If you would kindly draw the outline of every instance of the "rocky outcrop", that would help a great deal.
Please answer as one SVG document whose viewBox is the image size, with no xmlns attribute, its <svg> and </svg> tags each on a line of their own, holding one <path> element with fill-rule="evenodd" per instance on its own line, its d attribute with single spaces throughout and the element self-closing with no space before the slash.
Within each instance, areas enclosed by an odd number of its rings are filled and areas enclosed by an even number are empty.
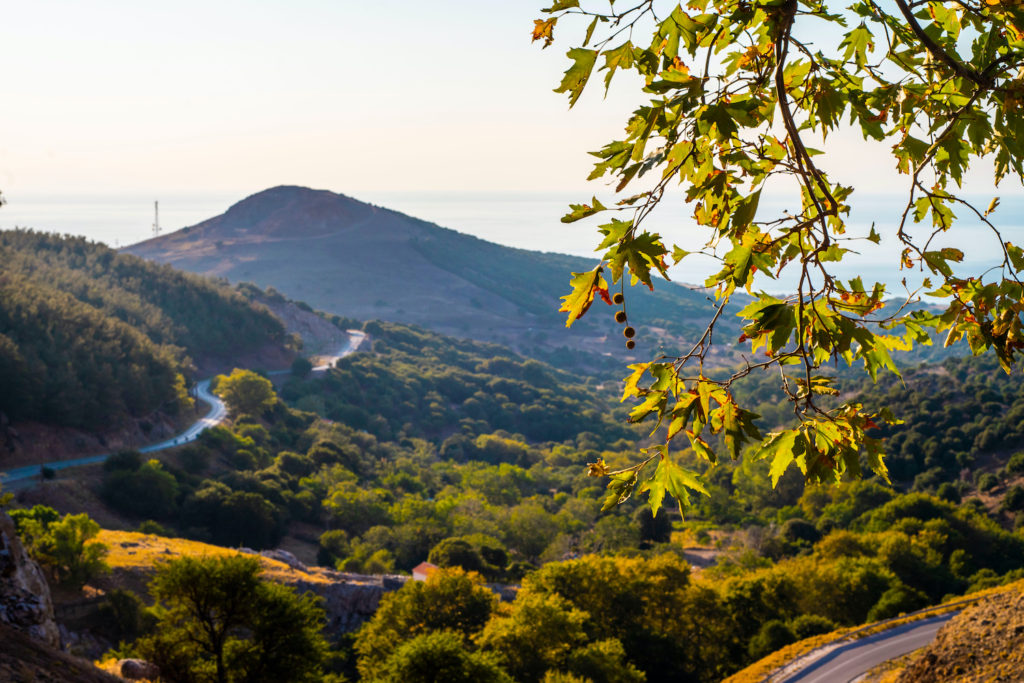
<svg viewBox="0 0 1024 683">
<path fill-rule="evenodd" d="M 28 556 L 17 535 L 13 521 L 6 513 L 0 512 L 0 621 L 26 633 L 52 647 L 58 647 L 60 643 L 59 631 L 54 616 L 54 611 L 51 594 L 40 566 Z"/>
<path fill-rule="evenodd" d="M 290 584 L 300 593 L 311 591 L 322 598 L 327 620 L 325 630 L 332 638 L 354 631 L 371 618 L 376 611 L 386 590 L 381 583 L 361 583 L 342 581 L 326 584 L 317 584 L 300 581 Z"/>
</svg>

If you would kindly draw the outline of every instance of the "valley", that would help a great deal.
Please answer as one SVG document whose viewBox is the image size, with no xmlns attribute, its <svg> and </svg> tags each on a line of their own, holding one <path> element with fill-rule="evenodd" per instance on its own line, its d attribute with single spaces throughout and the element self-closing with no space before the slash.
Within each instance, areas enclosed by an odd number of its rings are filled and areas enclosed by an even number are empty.
<svg viewBox="0 0 1024 683">
<path fill-rule="evenodd" d="M 371 606 L 325 632 L 336 655 L 326 666 L 334 674 L 369 680 L 396 663 L 399 652 L 451 627 L 439 615 L 426 615 L 424 633 L 394 619 L 393 610 L 417 610 L 449 595 L 457 621 L 479 608 L 456 656 L 489 661 L 515 680 L 540 680 L 545 671 L 584 672 L 590 680 L 694 680 L 718 680 L 785 646 L 1017 580 L 1024 575 L 1024 453 L 1017 415 L 1024 402 L 1024 382 L 1002 376 L 993 360 L 947 354 L 905 371 L 902 382 L 887 378 L 852 386 L 860 402 L 897 407 L 906 424 L 875 428 L 887 445 L 892 487 L 876 478 L 806 488 L 795 470 L 773 484 L 768 462 L 744 457 L 712 466 L 688 448 L 673 456 L 710 484 L 685 510 L 663 508 L 654 516 L 640 492 L 618 506 L 587 466 L 623 467 L 652 441 L 649 425 L 631 424 L 615 373 L 624 357 L 600 341 L 534 343 L 504 323 L 510 316 L 569 332 L 538 294 L 563 264 L 561 256 L 520 254 L 441 230 L 397 215 L 335 195 L 285 189 L 255 195 L 221 216 L 161 243 L 163 258 L 185 260 L 199 271 L 219 260 L 233 280 L 242 260 L 286 277 L 281 253 L 297 260 L 313 239 L 339 242 L 330 260 L 287 276 L 325 279 L 348 262 L 344 234 L 395 232 L 396 252 L 419 265 L 376 264 L 377 273 L 399 273 L 390 286 L 418 305 L 379 311 L 395 319 L 363 319 L 367 272 L 346 283 L 353 306 L 325 310 L 291 298 L 283 280 L 232 285 L 154 265 L 95 245 L 22 232 L 4 236 L 20 293 L 53 286 L 63 293 L 49 329 L 77 329 L 74 315 L 94 317 L 158 357 L 177 398 L 154 410 L 102 390 L 114 366 L 82 339 L 76 390 L 104 396 L 104 413 L 124 425 L 168 425 L 87 458 L 57 449 L 19 469 L 17 440 L 0 460 L 9 508 L 30 549 L 41 556 L 46 529 L 84 511 L 102 528 L 91 543 L 108 547 L 110 568 L 85 581 L 88 598 L 53 579 L 60 613 L 74 614 L 76 651 L 96 660 L 115 644 L 99 623 L 113 596 L 128 591 L 141 624 L 149 618 L 156 557 L 236 556 L 202 548 L 248 548 L 323 576 L 330 593 L 363 606 L 359 585 L 373 584 Z M 63 377 L 48 377 L 52 354 L 16 309 L 2 307 L 7 353 L 5 385 L 59 402 Z M 792 420 L 774 396 L 776 379 L 754 373 L 736 391 L 756 412 L 763 433 Z M 517 293 L 525 309 L 496 304 L 468 328 L 455 324 L 471 286 Z M 431 304 L 407 277 L 442 262 L 462 283 L 426 292 L 445 296 Z M 644 326 L 644 305 L 629 306 L 641 334 L 685 344 L 691 327 Z M 71 413 L 43 427 L 57 432 L 111 423 Z M 516 587 L 508 608 L 492 608 L 483 582 Z M 26 404 L 9 393 L 8 433 L 20 433 L 25 424 Z M 424 582 L 366 577 L 406 576 L 425 561 L 443 569 Z M 162 658 L 141 626 L 125 632 L 148 657 Z M 697 312 L 693 291 L 670 304 Z M 573 328 L 572 336 L 606 338 L 597 328 Z M 546 646 L 527 645 L 547 629 L 555 629 Z M 312 221 L 307 231 L 292 229 L 297 214 Z M 139 277 L 160 281 L 160 298 Z M 434 319 L 428 312 L 442 308 L 455 317 Z"/>
</svg>

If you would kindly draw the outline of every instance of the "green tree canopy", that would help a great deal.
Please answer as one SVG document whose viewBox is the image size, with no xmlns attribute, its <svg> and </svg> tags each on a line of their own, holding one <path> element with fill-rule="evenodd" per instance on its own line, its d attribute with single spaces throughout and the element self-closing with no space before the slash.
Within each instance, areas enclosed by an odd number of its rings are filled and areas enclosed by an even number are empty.
<svg viewBox="0 0 1024 683">
<path fill-rule="evenodd" d="M 554 0 L 535 23 L 533 38 L 549 46 L 564 26 L 579 30 L 568 56 L 571 63 L 556 91 L 567 94 L 572 107 L 599 73 L 606 89 L 621 72 L 634 72 L 646 103 L 631 114 L 623 136 L 600 149 L 591 179 L 608 179 L 618 196 L 572 205 L 566 223 L 600 214 L 611 217 L 599 227 L 601 258 L 592 270 L 574 274 L 562 307 L 571 326 L 600 297 L 619 309 L 618 321 L 627 322 L 628 284 L 654 288 L 654 276 L 669 277 L 669 266 L 705 256 L 721 268 L 704 283 L 717 301 L 704 332 L 686 353 L 631 365 L 623 399 L 639 399 L 630 420 L 656 419 L 664 439 L 633 466 L 612 472 L 599 460 L 590 473 L 610 477 L 607 508 L 638 491 L 648 491 L 655 512 L 667 493 L 685 504 L 691 494 L 706 492 L 700 476 L 668 456 L 668 444 L 678 438 L 699 457 L 716 462 L 709 434 L 735 459 L 746 444 L 758 444 L 758 457 L 770 458 L 773 483 L 793 464 L 809 482 L 832 481 L 860 472 L 863 456 L 869 469 L 886 478 L 883 447 L 868 431 L 892 416 L 887 410 L 873 413 L 839 395 L 830 364 L 861 364 L 873 379 L 879 371 L 899 372 L 891 354 L 944 335 L 947 346 L 963 338 L 976 355 L 991 349 L 1008 372 L 1024 343 L 1020 314 L 1024 309 L 1024 251 L 1001 235 L 993 187 L 979 205 L 965 186 L 968 169 L 986 168 L 993 183 L 1024 175 L 1024 77 L 1024 13 L 1010 0 L 908 2 L 797 0 L 695 0 L 687 4 Z M 905 177 L 906 199 L 896 211 L 876 216 L 886 239 L 897 246 L 894 266 L 908 271 L 900 284 L 838 278 L 834 267 L 855 249 L 866 253 L 884 237 L 874 227 L 862 231 L 848 221 L 857 199 L 843 160 L 810 147 L 811 138 L 827 149 L 843 129 L 872 142 Z M 797 426 L 762 435 L 752 422 L 758 417 L 738 403 L 731 389 L 736 381 L 760 369 L 778 372 L 780 388 L 798 418 Z M 647 219 L 659 203 L 677 191 L 693 208 L 693 220 L 703 231 L 702 245 L 674 244 L 648 229 Z M 951 243 L 950 229 L 959 222 L 977 229 L 976 249 L 989 238 L 998 256 L 986 273 L 963 271 L 964 252 Z M 726 311 L 743 319 L 738 343 L 750 350 L 739 367 L 713 362 L 712 350 L 722 346 L 719 322 Z M 789 296 L 766 294 L 778 279 L 795 284 Z M 915 306 L 923 292 L 941 305 L 936 309 Z M 886 306 L 885 299 L 902 293 L 905 305 Z M 624 330 L 629 349 L 636 331 L 631 325 Z"/>
<path fill-rule="evenodd" d="M 228 556 L 213 558 L 179 558 L 160 567 L 150 586 L 152 595 L 164 606 L 154 633 L 141 639 L 134 646 L 142 656 L 158 664 L 162 675 L 171 680 L 211 680 L 220 683 L 248 681 L 322 681 L 322 664 L 327 652 L 327 644 L 321 632 L 325 614 L 314 596 L 297 594 L 293 589 L 259 579 L 260 562 L 254 557 Z"/>
<path fill-rule="evenodd" d="M 258 415 L 263 411 L 274 406 L 277 400 L 272 384 L 269 380 L 250 370 L 235 368 L 229 376 L 217 375 L 215 393 L 224 400 L 232 414 L 236 416 L 241 414 Z"/>
<path fill-rule="evenodd" d="M 14 510 L 11 515 L 31 555 L 49 570 L 57 582 L 76 589 L 80 588 L 92 578 L 108 569 L 105 559 L 108 550 L 107 546 L 94 540 L 101 527 L 85 513 L 74 515 L 69 514 L 60 519 L 56 511 L 46 506 L 36 505 L 30 510 Z"/>
<path fill-rule="evenodd" d="M 403 643 L 423 634 L 442 631 L 452 632 L 467 640 L 481 631 L 497 605 L 497 598 L 490 590 L 482 585 L 478 575 L 470 575 L 458 569 L 450 569 L 433 573 L 426 582 L 410 581 L 400 590 L 384 595 L 376 614 L 357 632 L 355 649 L 359 657 L 358 667 L 362 678 L 373 680 L 386 674 L 385 665 L 392 653 Z"/>
<path fill-rule="evenodd" d="M 389 657 L 384 667 L 384 673 L 378 680 L 394 683 L 509 683 L 513 681 L 488 654 L 473 651 L 467 648 L 461 635 L 450 631 L 422 634 L 403 644 Z"/>
</svg>

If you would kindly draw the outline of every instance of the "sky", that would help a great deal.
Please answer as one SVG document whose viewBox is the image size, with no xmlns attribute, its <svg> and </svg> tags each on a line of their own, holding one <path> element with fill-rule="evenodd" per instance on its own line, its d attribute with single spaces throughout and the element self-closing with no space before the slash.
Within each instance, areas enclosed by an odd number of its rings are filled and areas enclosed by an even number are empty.
<svg viewBox="0 0 1024 683">
<path fill-rule="evenodd" d="M 564 48 L 531 46 L 532 19 L 540 15 L 538 2 L 489 0 L 258 1 L 187 0 L 165 3 L 92 0 L 88 3 L 40 0 L 8 6 L 0 30 L 0 57 L 4 64 L 0 187 L 7 194 L 142 192 L 249 192 L 284 182 L 344 191 L 531 191 L 581 188 L 589 167 L 587 154 L 618 133 L 636 97 L 592 98 L 570 114 L 565 96 L 552 93 L 565 67 Z"/>
<path fill-rule="evenodd" d="M 277 184 L 298 184 L 350 193 L 396 191 L 556 191 L 585 189 L 591 159 L 586 153 L 619 136 L 629 112 L 644 99 L 628 76 L 606 99 L 596 87 L 570 112 L 566 96 L 552 92 L 568 63 L 564 54 L 583 27 L 556 28 L 557 43 L 545 51 L 529 40 L 533 19 L 540 16 L 541 0 L 274 0 L 178 0 L 168 3 L 115 0 L 36 0 L 9 4 L 0 25 L 0 57 L 4 64 L 0 187 L 9 197 L 58 194 L 194 192 L 247 194 Z M 862 142 L 851 138 L 830 144 L 844 167 L 851 167 L 870 188 L 887 189 L 883 169 L 867 167 Z"/>
<path fill-rule="evenodd" d="M 619 137 L 630 112 L 646 99 L 628 73 L 620 75 L 606 98 L 598 82 L 571 111 L 566 96 L 552 92 L 568 63 L 564 52 L 579 41 L 582 25 L 558 25 L 555 45 L 544 51 L 529 38 L 543 0 L 177 0 L 167 3 L 120 0 L 35 0 L 6 6 L 0 32 L 4 104 L 0 112 L 0 188 L 10 203 L 0 211 L 0 229 L 21 225 L 78 233 L 121 246 L 145 237 L 152 220 L 152 201 L 160 198 L 163 223 L 174 230 L 215 215 L 246 196 L 275 185 L 294 184 L 345 193 L 512 246 L 589 253 L 595 240 L 573 231 L 549 240 L 567 203 L 597 194 L 609 202 L 607 185 L 586 182 L 593 158 L 586 154 Z M 824 166 L 835 179 L 870 195 L 905 191 L 907 180 L 896 175 L 886 146 L 864 142 L 858 135 L 830 136 Z M 691 229 L 690 210 L 676 197 L 669 201 L 662 226 L 683 225 L 673 238 Z M 867 210 L 857 217 L 865 230 L 877 218 Z M 516 198 L 529 195 L 536 200 L 528 208 Z M 476 197 L 473 209 L 459 197 Z"/>
</svg>

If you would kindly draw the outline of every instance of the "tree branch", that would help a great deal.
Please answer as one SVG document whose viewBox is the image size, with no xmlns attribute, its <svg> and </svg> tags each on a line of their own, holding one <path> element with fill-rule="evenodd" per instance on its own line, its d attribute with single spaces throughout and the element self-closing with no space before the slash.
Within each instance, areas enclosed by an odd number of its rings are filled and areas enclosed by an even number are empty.
<svg viewBox="0 0 1024 683">
<path fill-rule="evenodd" d="M 925 32 L 918 22 L 911 9 L 904 0 L 895 0 L 896 4 L 907 21 L 911 30 L 932 56 L 950 68 L 960 77 L 970 80 L 984 88 L 990 88 L 993 84 L 993 80 L 989 75 L 980 73 L 956 59 L 949 54 Z"/>
</svg>

